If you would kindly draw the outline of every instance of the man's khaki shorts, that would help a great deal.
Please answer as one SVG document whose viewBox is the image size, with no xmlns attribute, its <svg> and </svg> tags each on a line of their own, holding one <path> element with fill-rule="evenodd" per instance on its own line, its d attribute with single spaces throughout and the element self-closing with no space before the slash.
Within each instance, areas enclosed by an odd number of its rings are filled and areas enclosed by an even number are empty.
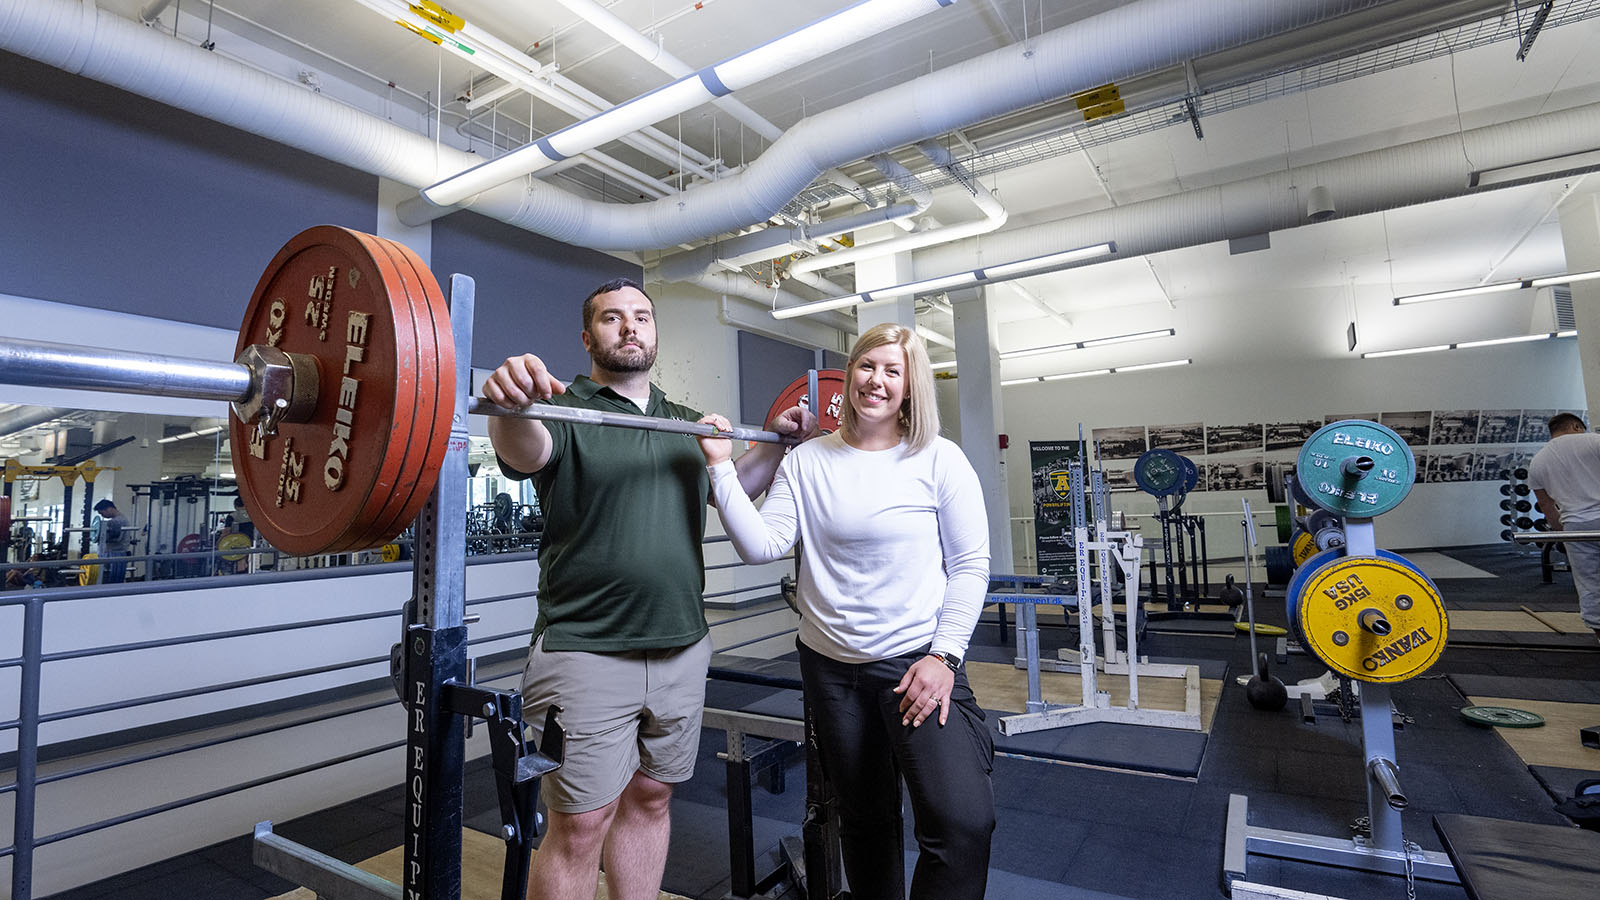
<svg viewBox="0 0 1600 900">
<path fill-rule="evenodd" d="M 567 732 L 563 766 L 543 779 L 541 789 L 546 805 L 553 811 L 574 814 L 601 808 L 620 797 L 636 770 L 659 782 L 671 784 L 686 781 L 694 774 L 712 645 L 710 635 L 685 648 L 600 653 L 544 650 L 542 635 L 530 653 L 521 684 L 525 719 L 535 734 L 535 747 L 541 738 L 547 709 L 552 704 L 562 707 L 560 721 Z"/>
</svg>

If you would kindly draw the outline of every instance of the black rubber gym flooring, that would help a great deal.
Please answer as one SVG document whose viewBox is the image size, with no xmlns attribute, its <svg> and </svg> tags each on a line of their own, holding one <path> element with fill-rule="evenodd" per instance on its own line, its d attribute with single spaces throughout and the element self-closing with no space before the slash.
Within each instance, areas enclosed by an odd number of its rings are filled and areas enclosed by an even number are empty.
<svg viewBox="0 0 1600 900">
<path fill-rule="evenodd" d="M 1304 723 L 1294 706 L 1271 713 L 1251 709 L 1232 675 L 1250 670 L 1248 637 L 1150 633 L 1140 649 L 1153 656 L 1214 661 L 1229 671 L 1210 734 L 1206 736 L 1197 778 L 1179 778 L 1105 768 L 1003 757 L 996 760 L 993 780 L 999 816 L 989 874 L 991 898 L 1197 898 L 1220 898 L 1219 877 L 1228 795 L 1248 795 L 1253 824 L 1345 838 L 1366 811 L 1360 768 L 1360 722 L 1342 720 L 1335 704 L 1323 704 L 1315 723 Z M 1467 690 L 1487 696 L 1595 702 L 1600 681 L 1600 642 L 1552 648 L 1509 637 L 1449 649 L 1429 674 L 1394 687 L 1393 700 L 1403 723 L 1395 735 L 1402 784 L 1412 803 L 1402 816 L 1405 837 L 1430 850 L 1442 849 L 1430 817 L 1443 811 L 1562 826 L 1552 798 L 1584 777 L 1600 777 L 1600 750 L 1585 767 L 1528 766 L 1495 731 L 1466 724 L 1458 714 Z M 720 900 L 729 889 L 722 734 L 709 731 L 703 737 L 698 772 L 673 800 L 674 830 L 664 889 L 689 896 Z M 248 838 L 243 837 L 59 895 L 74 900 L 96 897 L 256 900 L 293 888 L 250 864 Z M 1554 585 L 1541 585 L 1537 558 L 1501 546 L 1443 551 L 1498 578 L 1444 579 L 1438 583 L 1451 609 L 1576 610 L 1569 575 L 1558 574 Z M 275 827 L 280 834 L 348 861 L 357 862 L 399 845 L 403 797 L 397 788 Z M 1405 879 L 1252 856 L 1249 880 L 1343 898 L 1405 898 Z M 804 798 L 802 761 L 797 754 L 786 766 L 787 790 L 754 789 L 755 828 L 762 867 L 771 863 L 780 837 L 798 833 Z M 467 769 L 467 825 L 492 832 L 498 823 L 492 780 L 481 759 Z M 776 689 L 749 684 L 717 684 L 712 691 L 719 705 L 760 703 Z M 1303 655 L 1293 654 L 1272 672 L 1288 682 L 1320 675 L 1324 668 Z M 1005 655 L 997 626 L 980 625 L 975 654 Z M 1466 897 L 1461 887 L 1418 881 L 1416 896 L 1425 900 Z M 1284 625 L 1282 598 L 1270 596 L 1257 602 L 1257 620 Z M 1116 752 L 1155 754 L 1164 738 L 1155 728 Z M 916 847 L 906 822 L 907 866 Z M 1059 645 L 1065 631 L 1045 639 Z"/>
</svg>

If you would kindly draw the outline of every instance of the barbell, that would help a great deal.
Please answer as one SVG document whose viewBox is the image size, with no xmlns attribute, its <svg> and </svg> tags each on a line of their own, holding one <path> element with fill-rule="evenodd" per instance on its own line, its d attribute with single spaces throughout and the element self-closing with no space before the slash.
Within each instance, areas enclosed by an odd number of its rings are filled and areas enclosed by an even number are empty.
<svg viewBox="0 0 1600 900">
<path fill-rule="evenodd" d="M 445 295 L 423 261 L 404 244 L 337 226 L 315 226 L 289 240 L 264 270 L 245 312 L 232 363 L 38 341 L 0 339 L 0 383 L 222 401 L 231 404 L 229 434 L 239 493 L 261 535 L 280 551 L 300 556 L 381 547 L 405 529 L 418 513 L 437 480 L 455 417 L 455 349 Z M 771 443 L 793 442 L 778 433 L 543 404 L 510 411 L 481 398 L 469 398 L 466 413 L 588 424 Z"/>
</svg>

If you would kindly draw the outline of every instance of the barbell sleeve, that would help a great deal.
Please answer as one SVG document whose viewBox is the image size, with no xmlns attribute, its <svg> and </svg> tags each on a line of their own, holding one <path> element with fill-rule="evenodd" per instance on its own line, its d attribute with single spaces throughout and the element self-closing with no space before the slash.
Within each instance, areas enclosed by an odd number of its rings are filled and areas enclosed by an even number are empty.
<svg viewBox="0 0 1600 900">
<path fill-rule="evenodd" d="M 241 400 L 250 390 L 251 372 L 247 367 L 232 362 L 220 362 L 142 352 L 95 348 L 62 343 L 5 338 L 0 340 L 0 382 L 29 386 L 235 402 Z"/>
<path fill-rule="evenodd" d="M 469 414 L 600 425 L 710 437 L 719 437 L 768 443 L 798 443 L 795 439 L 774 432 L 738 427 L 722 430 L 708 424 L 582 408 L 537 404 L 515 410 L 503 408 L 484 398 L 473 397 L 468 400 Z"/>
</svg>

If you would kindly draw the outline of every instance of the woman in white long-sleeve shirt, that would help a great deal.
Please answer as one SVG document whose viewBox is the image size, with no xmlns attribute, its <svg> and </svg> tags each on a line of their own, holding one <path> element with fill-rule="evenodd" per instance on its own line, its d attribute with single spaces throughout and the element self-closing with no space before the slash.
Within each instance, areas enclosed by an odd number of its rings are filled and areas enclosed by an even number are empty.
<svg viewBox="0 0 1600 900">
<path fill-rule="evenodd" d="M 995 815 L 989 775 L 994 754 L 991 735 L 961 663 L 983 603 L 990 572 L 987 521 L 977 476 L 957 445 L 940 437 L 932 374 L 923 342 L 908 328 L 887 323 L 870 329 L 857 341 L 846 368 L 847 399 L 839 431 L 798 445 L 785 458 L 759 512 L 740 488 L 726 439 L 702 439 L 724 528 L 742 559 L 754 565 L 780 558 L 800 541 L 798 600 L 801 616 L 798 647 L 805 696 L 818 735 L 821 764 L 840 796 L 841 842 L 847 879 L 857 900 L 905 897 L 899 818 L 902 776 L 910 794 L 920 855 L 911 882 L 911 898 L 982 898 Z M 710 415 L 703 420 L 727 428 L 727 419 Z"/>
</svg>

